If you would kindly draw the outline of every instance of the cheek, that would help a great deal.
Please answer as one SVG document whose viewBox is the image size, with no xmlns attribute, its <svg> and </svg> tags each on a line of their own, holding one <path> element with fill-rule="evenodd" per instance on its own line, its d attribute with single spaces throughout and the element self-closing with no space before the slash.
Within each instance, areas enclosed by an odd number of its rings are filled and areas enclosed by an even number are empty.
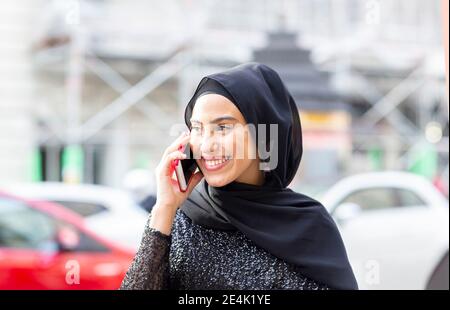
<svg viewBox="0 0 450 310">
<path fill-rule="evenodd" d="M 236 148 L 234 135 L 233 134 L 229 134 L 229 135 L 222 137 L 221 138 L 219 143 L 221 147 L 223 156 L 224 155 L 230 155 L 234 158 L 235 158 Z"/>
<path fill-rule="evenodd" d="M 232 145 L 233 149 L 233 162 L 230 173 L 236 176 L 240 174 L 248 168 L 252 162 L 253 157 L 252 156 L 253 150 L 249 144 L 252 140 L 248 138 L 247 132 L 237 132 L 230 140 L 229 145 Z"/>
<path fill-rule="evenodd" d="M 245 132 L 241 130 L 238 130 L 233 134 L 232 139 L 233 141 L 231 142 L 233 146 L 233 154 L 235 159 L 241 161 L 247 156 L 246 147 L 246 141 Z"/>
<path fill-rule="evenodd" d="M 191 137 L 190 142 L 191 151 L 193 152 L 193 157 L 196 159 L 200 158 L 201 154 L 200 149 L 200 144 L 197 138 Z"/>
<path fill-rule="evenodd" d="M 234 136 L 234 148 L 236 156 L 236 159 L 242 160 L 246 161 L 251 160 L 256 158 L 256 149 L 253 143 L 253 138 L 252 140 L 251 135 L 248 131 L 245 130 L 237 132 Z"/>
</svg>

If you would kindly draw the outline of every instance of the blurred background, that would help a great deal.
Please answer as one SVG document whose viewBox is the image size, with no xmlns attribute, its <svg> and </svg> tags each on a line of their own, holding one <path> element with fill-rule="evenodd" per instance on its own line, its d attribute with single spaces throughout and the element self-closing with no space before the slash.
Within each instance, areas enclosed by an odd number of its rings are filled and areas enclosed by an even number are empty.
<svg viewBox="0 0 450 310">
<path fill-rule="evenodd" d="M 154 202 L 155 184 L 153 172 L 164 149 L 182 128 L 184 108 L 202 77 L 248 61 L 256 61 L 273 67 L 281 76 L 297 103 L 303 127 L 304 154 L 300 168 L 290 187 L 320 200 L 333 215 L 341 229 L 360 287 L 368 289 L 404 289 L 448 288 L 448 249 L 449 125 L 442 23 L 441 1 L 435 0 L 205 0 L 129 1 L 107 0 L 3 0 L 0 8 L 0 289 L 117 288 L 139 242 L 147 215 Z"/>
</svg>

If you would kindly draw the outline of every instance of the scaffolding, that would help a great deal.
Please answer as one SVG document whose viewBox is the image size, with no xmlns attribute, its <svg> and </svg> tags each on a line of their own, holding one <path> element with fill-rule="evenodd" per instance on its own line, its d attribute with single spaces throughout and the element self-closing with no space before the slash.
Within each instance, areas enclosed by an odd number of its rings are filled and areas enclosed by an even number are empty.
<svg viewBox="0 0 450 310">
<path fill-rule="evenodd" d="M 280 28 L 280 15 L 286 20 L 282 27 L 300 34 L 298 42 L 312 50 L 313 59 L 318 66 L 331 72 L 337 89 L 352 100 L 358 112 L 353 129 L 354 153 L 370 151 L 375 146 L 390 150 L 388 156 L 393 169 L 406 167 L 411 154 L 427 139 L 427 126 L 435 125 L 434 130 L 442 132 L 439 140 L 432 143 L 439 153 L 442 176 L 448 180 L 448 115 L 443 77 L 440 72 L 430 74 L 431 60 L 440 59 L 441 37 L 436 27 L 440 18 L 439 1 L 403 0 L 380 1 L 330 0 L 271 1 L 267 0 L 227 1 L 104 1 L 100 2 L 83 0 L 65 1 L 65 5 L 43 0 L 33 7 L 44 12 L 52 12 L 46 20 L 47 30 L 35 40 L 33 56 L 27 60 L 32 63 L 38 78 L 47 75 L 60 79 L 65 75 L 64 100 L 49 97 L 48 101 L 40 99 L 39 136 L 33 144 L 46 149 L 47 162 L 52 162 L 66 146 L 109 145 L 116 155 L 99 154 L 105 176 L 97 181 L 84 175 L 84 181 L 99 182 L 117 186 L 123 173 L 130 168 L 130 154 L 120 149 L 141 146 L 153 151 L 150 160 L 154 162 L 160 155 L 157 150 L 168 143 L 170 124 L 181 120 L 181 110 L 202 75 L 251 59 L 252 51 L 267 44 L 266 33 Z M 58 177 L 58 168 L 47 166 L 49 179 Z M 117 160 L 120 152 L 124 157 L 122 165 L 115 162 L 107 163 L 110 158 Z M 163 100 L 152 99 L 161 89 L 165 96 Z M 114 179 L 108 176 L 108 170 L 116 170 Z M 415 117 L 411 117 L 409 110 L 419 111 Z M 9 7 L 17 8 L 13 1 L 8 1 Z M 15 23 L 25 23 L 26 18 L 22 18 Z M 45 89 L 54 85 L 51 79 Z M 354 172 L 350 166 L 346 173 Z M 82 95 L 89 89 L 90 95 Z M 102 102 L 100 94 L 107 98 Z M 25 177 L 15 176 L 19 181 Z M 94 86 L 90 81 L 95 78 Z"/>
</svg>

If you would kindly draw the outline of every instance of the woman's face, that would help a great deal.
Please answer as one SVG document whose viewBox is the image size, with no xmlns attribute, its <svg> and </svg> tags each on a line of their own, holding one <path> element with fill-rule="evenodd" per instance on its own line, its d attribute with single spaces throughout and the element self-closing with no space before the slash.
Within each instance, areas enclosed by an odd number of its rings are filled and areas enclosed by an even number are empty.
<svg viewBox="0 0 450 310">
<path fill-rule="evenodd" d="M 191 133 L 190 144 L 197 162 L 208 184 L 214 187 L 220 187 L 235 181 L 243 183 L 260 185 L 263 181 L 263 174 L 259 169 L 259 161 L 256 156 L 255 145 L 251 136 L 244 117 L 235 105 L 225 97 L 217 94 L 207 94 L 198 98 L 194 107 L 191 118 Z"/>
</svg>

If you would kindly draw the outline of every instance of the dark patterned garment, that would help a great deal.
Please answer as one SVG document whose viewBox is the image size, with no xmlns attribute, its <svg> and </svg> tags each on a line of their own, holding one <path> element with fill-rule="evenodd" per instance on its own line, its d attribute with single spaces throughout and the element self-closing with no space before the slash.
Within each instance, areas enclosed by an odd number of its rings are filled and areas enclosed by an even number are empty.
<svg viewBox="0 0 450 310">
<path fill-rule="evenodd" d="M 140 247 L 119 289 L 244 289 L 284 289 L 315 290 L 328 289 L 328 287 L 317 283 L 301 274 L 296 266 L 288 263 L 274 256 L 258 246 L 238 231 L 221 231 L 207 228 L 194 224 L 182 211 L 178 209 L 170 237 L 148 226 L 150 221 L 148 220 Z"/>
</svg>

